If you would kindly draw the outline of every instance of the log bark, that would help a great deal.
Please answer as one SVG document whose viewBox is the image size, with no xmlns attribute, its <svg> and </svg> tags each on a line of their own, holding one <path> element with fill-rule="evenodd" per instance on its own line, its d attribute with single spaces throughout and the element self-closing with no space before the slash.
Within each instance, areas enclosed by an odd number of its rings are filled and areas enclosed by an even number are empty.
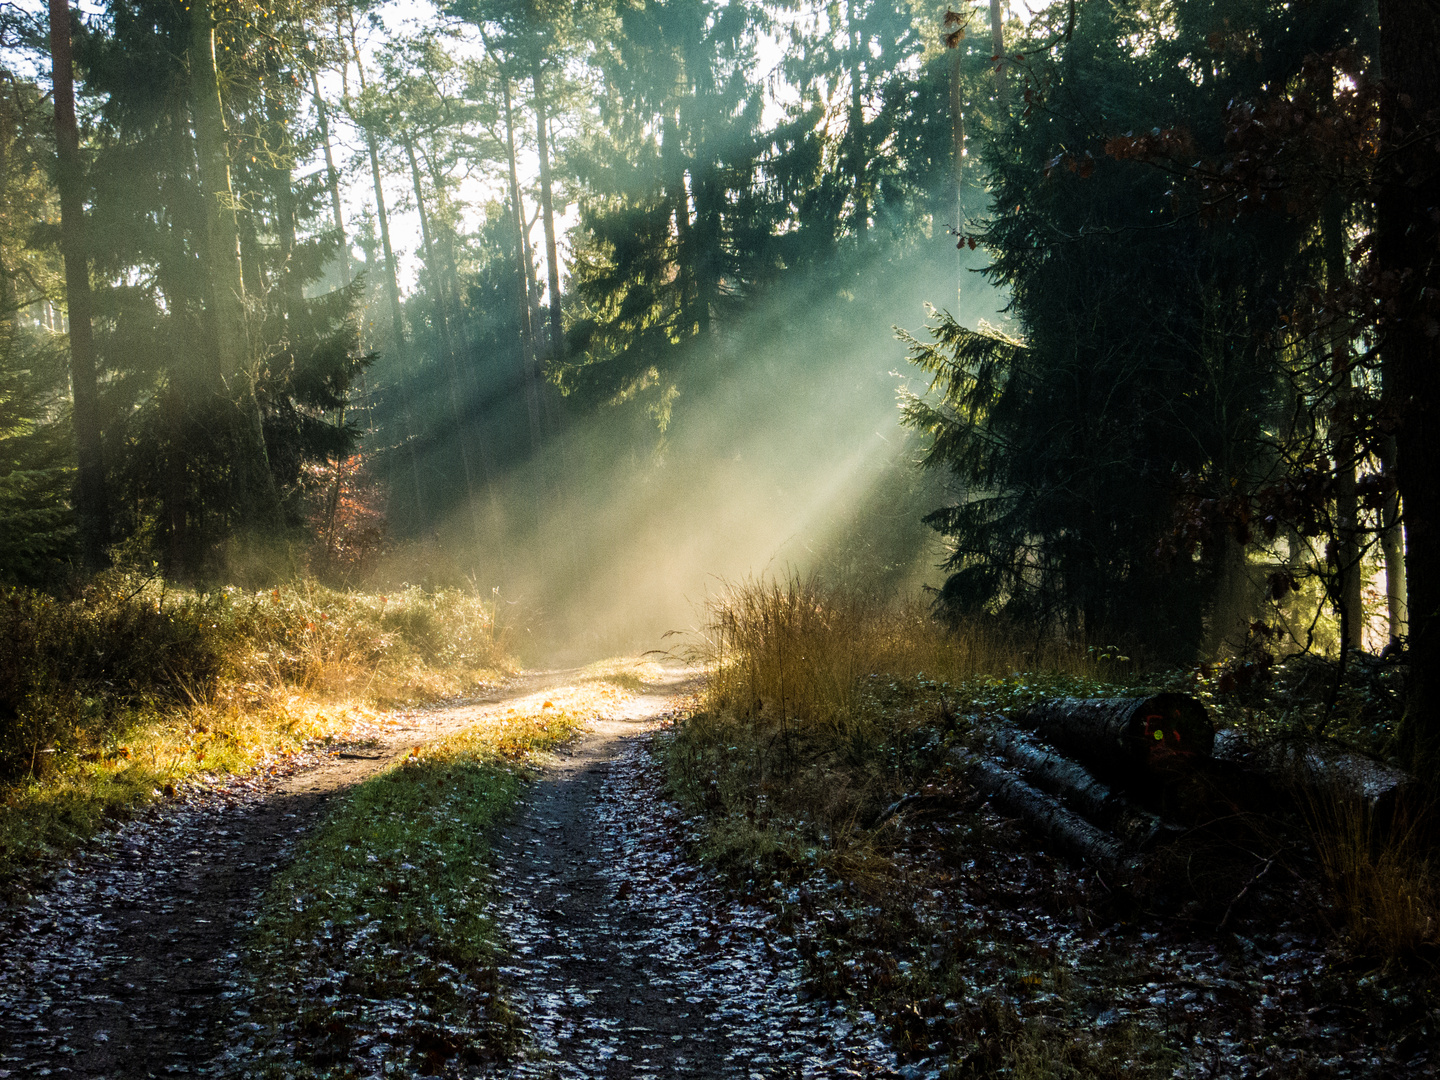
<svg viewBox="0 0 1440 1080">
<path fill-rule="evenodd" d="M 1402 770 L 1359 754 L 1320 745 L 1303 745 L 1254 741 L 1232 728 L 1216 735 L 1212 758 L 1219 764 L 1252 776 L 1278 790 L 1311 801 L 1340 798 L 1356 800 L 1378 818 L 1389 818 L 1417 788 L 1416 778 Z"/>
<path fill-rule="evenodd" d="M 969 774 L 977 787 L 988 795 L 993 803 L 1018 816 L 1028 828 L 1055 844 L 1068 854 L 1109 871 L 1125 868 L 1130 862 L 1126 852 L 1118 840 L 1066 808 L 1056 799 L 1032 786 L 1010 771 L 991 761 L 976 759 Z"/>
<path fill-rule="evenodd" d="M 1036 786 L 1059 797 L 1088 820 L 1115 833 L 1133 850 L 1146 850 L 1169 833 L 1176 831 L 1156 815 L 1136 805 L 1096 777 L 1081 764 L 1044 747 L 1034 745 L 1018 732 L 1002 728 L 995 733 L 993 740 L 996 748 Z"/>
<path fill-rule="evenodd" d="M 1044 741 L 1095 766 L 1105 774 L 1138 777 L 1145 774 L 1186 768 L 1196 759 L 1210 756 L 1215 731 L 1203 705 L 1190 695 L 1165 693 L 1146 697 L 1090 699 L 1066 698 L 1045 702 L 1019 712 L 1014 719 L 1018 726 L 1035 731 Z"/>
</svg>

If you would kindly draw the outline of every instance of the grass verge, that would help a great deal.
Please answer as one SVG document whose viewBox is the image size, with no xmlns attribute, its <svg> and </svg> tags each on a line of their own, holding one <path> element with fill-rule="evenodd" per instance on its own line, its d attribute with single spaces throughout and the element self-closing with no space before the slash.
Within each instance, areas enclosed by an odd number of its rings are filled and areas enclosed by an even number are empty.
<svg viewBox="0 0 1440 1080">
<path fill-rule="evenodd" d="M 458 592 L 342 593 L 303 582 L 248 595 L 232 588 L 204 594 L 174 590 L 158 580 L 110 573 L 66 599 L 19 589 L 0 594 L 0 900 L 24 889 L 28 875 L 139 805 L 177 793 L 201 775 L 241 771 L 366 727 L 385 710 L 464 694 L 499 683 L 512 669 L 487 600 Z"/>
<path fill-rule="evenodd" d="M 470 1069 L 513 1053 L 520 1038 L 518 1022 L 500 989 L 495 962 L 503 930 L 484 916 L 489 830 L 511 812 L 537 757 L 572 739 L 599 710 L 629 694 L 614 680 L 589 679 L 572 688 L 498 708 L 462 732 L 414 752 L 401 763 L 356 788 L 303 845 L 292 865 L 271 884 L 245 964 L 252 995 L 244 1024 L 249 1039 L 233 1052 L 234 1072 L 258 1077 L 347 1077 L 362 1058 L 369 1074 L 434 1075 L 448 1069 Z"/>
<path fill-rule="evenodd" d="M 1190 837 L 1129 887 L 1048 856 L 1012 822 L 992 810 L 967 782 L 961 751 L 977 750 L 988 722 L 1041 697 L 1113 695 L 1145 689 L 1200 689 L 1222 723 L 1239 719 L 1262 731 L 1286 722 L 1273 703 L 1228 693 L 1213 672 L 1142 674 L 1118 649 L 1051 649 L 1045 654 L 990 625 L 945 631 L 913 606 L 891 606 L 794 580 L 738 586 L 715 601 L 702 654 L 710 673 L 701 712 L 671 729 L 659 745 L 673 796 L 705 821 L 699 854 L 727 873 L 735 888 L 774 910 L 805 959 L 817 994 L 873 1009 L 888 1022 L 900 1058 L 938 1076 L 1148 1077 L 1166 1075 L 1205 1038 L 1214 1052 L 1242 1054 L 1212 1030 L 1223 996 L 1190 981 L 1187 991 L 1156 993 L 1158 986 L 1185 984 L 1193 971 L 1225 971 L 1236 1004 L 1224 1022 L 1240 1025 L 1277 983 L 1246 982 L 1245 967 L 1263 963 L 1314 1016 L 1330 1006 L 1334 985 L 1322 990 L 1314 965 L 1331 966 L 1319 918 L 1326 878 L 1354 895 L 1336 906 L 1350 921 L 1349 941 L 1376 945 L 1382 961 L 1426 930 L 1430 895 L 1413 878 L 1430 874 L 1415 848 L 1399 859 L 1412 875 L 1399 872 L 1384 843 L 1352 821 L 1330 829 L 1345 840 L 1318 859 L 1306 849 L 1304 822 L 1287 822 L 1284 842 L 1265 834 L 1272 823 L 1236 813 L 1230 826 Z M 1303 1057 L 1307 1020 L 1275 1019 L 1247 1039 L 1273 1040 Z M 912 809 L 882 821 L 884 807 L 911 793 L 925 797 Z M 1395 1037 L 1400 1028 L 1377 1020 L 1365 1038 Z M 1174 995 L 1209 1004 L 1171 1008 Z M 1230 932 L 1206 940 L 1223 923 Z"/>
</svg>

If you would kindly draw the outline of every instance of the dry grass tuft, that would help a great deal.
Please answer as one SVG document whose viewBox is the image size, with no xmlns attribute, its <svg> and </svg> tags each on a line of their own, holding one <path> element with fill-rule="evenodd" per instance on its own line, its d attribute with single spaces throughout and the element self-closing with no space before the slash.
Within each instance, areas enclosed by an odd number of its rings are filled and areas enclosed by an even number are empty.
<svg viewBox="0 0 1440 1080">
<path fill-rule="evenodd" d="M 1022 668 L 1080 672 L 1087 664 L 1082 651 L 1058 644 L 1027 649 L 1015 636 L 997 627 L 976 625 L 950 630 L 935 621 L 922 597 L 890 601 L 860 592 L 831 587 L 815 577 L 792 576 L 783 582 L 752 579 L 727 586 L 708 603 L 706 632 L 699 655 L 708 667 L 707 707 L 744 716 L 761 715 L 808 727 L 843 729 L 855 715 L 866 675 L 923 676 L 935 682 L 956 683 L 973 676 L 1002 674 Z"/>
<path fill-rule="evenodd" d="M 1337 797 L 1308 807 L 1315 849 L 1342 916 L 1346 933 L 1353 947 L 1389 959 L 1403 959 L 1440 944 L 1440 886 L 1423 823 L 1431 816 L 1400 811 L 1383 821 L 1356 799 Z"/>
</svg>

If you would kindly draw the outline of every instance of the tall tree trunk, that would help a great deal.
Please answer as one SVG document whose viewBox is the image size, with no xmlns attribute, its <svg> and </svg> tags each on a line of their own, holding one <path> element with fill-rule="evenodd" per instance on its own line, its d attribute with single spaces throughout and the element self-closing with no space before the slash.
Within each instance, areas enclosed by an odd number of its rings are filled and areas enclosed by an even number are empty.
<svg viewBox="0 0 1440 1080">
<path fill-rule="evenodd" d="M 410 480 L 415 488 L 415 525 L 423 533 L 428 525 L 425 516 L 425 495 L 420 487 L 420 462 L 415 450 L 416 435 L 415 410 L 410 402 L 409 363 L 409 343 L 405 339 L 405 316 L 400 309 L 400 277 L 394 247 L 390 241 L 390 216 L 384 205 L 384 182 L 380 164 L 380 143 L 369 122 L 361 122 L 366 150 L 370 157 L 370 177 L 374 184 L 374 216 L 380 231 L 380 248 L 384 253 L 384 290 L 390 303 L 390 333 L 400 374 L 400 408 L 405 416 L 405 448 L 410 460 Z M 363 95 L 367 87 L 353 13 L 347 11 L 346 16 L 350 21 L 350 49 L 356 63 L 356 75 L 360 80 L 360 91 Z"/>
<path fill-rule="evenodd" d="M 697 299 L 697 335 L 703 338 L 709 335 L 713 325 L 713 316 L 718 313 L 723 261 L 721 196 L 717 171 L 713 163 L 706 163 L 692 171 L 692 181 L 695 191 L 696 285 Z"/>
<path fill-rule="evenodd" d="M 330 195 L 334 226 L 339 236 L 340 246 L 339 260 L 343 285 L 350 286 L 352 279 L 348 242 L 345 227 L 340 190 L 340 175 L 335 165 L 328 123 L 328 110 L 320 90 L 317 73 L 312 70 L 311 75 L 312 89 L 317 108 L 317 112 L 327 170 L 327 185 Z"/>
<path fill-rule="evenodd" d="M 406 133 L 401 139 L 411 171 L 412 184 L 421 231 L 423 259 L 431 295 L 437 332 L 443 349 L 448 351 L 451 346 L 448 319 L 441 281 L 441 274 L 435 257 L 428 214 L 426 210 L 421 177 L 411 137 Z"/>
<path fill-rule="evenodd" d="M 661 143 L 660 151 L 665 195 L 673 210 L 678 253 L 676 270 L 679 299 L 679 318 L 683 326 L 683 332 L 689 334 L 694 326 L 694 294 L 696 255 L 688 193 L 685 181 L 685 165 L 678 116 L 667 114 L 662 120 Z"/>
<path fill-rule="evenodd" d="M 384 280 L 391 317 L 392 340 L 397 362 L 406 435 L 407 452 L 412 478 L 417 530 L 423 531 L 427 525 L 416 445 L 417 429 L 413 411 L 408 380 L 408 344 L 405 336 L 398 281 L 398 268 L 391 240 L 377 136 L 368 122 L 362 122 L 371 169 L 378 225 L 386 267 Z M 367 89 L 367 81 L 352 16 L 350 24 L 350 41 L 362 93 Z"/>
<path fill-rule="evenodd" d="M 441 350 L 446 362 L 452 423 L 459 447 L 466 489 L 467 504 L 476 541 L 481 541 L 481 537 L 467 435 L 467 428 L 461 404 L 460 376 L 441 283 L 443 276 L 436 257 L 424 197 L 420 172 L 411 137 L 407 134 L 403 140 L 410 166 L 418 216 L 421 227 L 423 255 L 431 288 L 437 329 L 441 343 Z"/>
<path fill-rule="evenodd" d="M 1403 533 L 1400 523 L 1401 506 L 1398 491 L 1392 490 L 1386 497 L 1381 513 L 1381 543 L 1386 575 L 1386 593 L 1390 643 L 1395 645 L 1408 633 L 1407 596 Z M 1382 474 L 1394 480 L 1396 466 L 1395 437 L 1383 436 L 1379 452 Z"/>
<path fill-rule="evenodd" d="M 850 144 L 850 164 L 854 187 L 853 196 L 854 200 L 853 223 L 857 238 L 863 243 L 868 235 L 869 203 L 865 137 L 866 128 L 863 110 L 863 84 L 862 73 L 864 40 L 856 17 L 854 0 L 847 0 L 846 16 L 850 39 L 850 101 L 847 125 Z"/>
<path fill-rule="evenodd" d="M 559 269 L 554 214 L 547 111 L 541 62 L 537 54 L 532 73 L 537 130 L 537 146 L 540 174 L 541 201 L 546 249 L 550 317 L 551 361 L 556 362 L 563 356 L 564 348 Z"/>
<path fill-rule="evenodd" d="M 954 219 L 950 230 L 957 239 L 957 249 L 963 243 L 962 232 L 964 228 L 964 164 L 966 132 L 963 105 L 962 61 L 964 56 L 960 46 L 965 36 L 966 28 L 962 16 L 947 11 L 943 33 L 946 46 L 950 52 L 950 74 L 949 97 L 952 131 L 952 148 L 955 198 Z M 963 285 L 965 260 L 963 254 L 960 258 L 960 280 Z"/>
<path fill-rule="evenodd" d="M 279 525 L 279 497 L 269 465 L 256 386 L 259 371 L 250 354 L 245 312 L 245 291 L 240 249 L 240 236 L 231 181 L 228 141 L 215 54 L 215 34 L 210 0 L 192 0 L 188 56 L 196 139 L 205 208 L 208 274 L 216 341 L 222 372 L 238 399 L 240 417 L 237 465 L 242 519 L 262 528 Z"/>
<path fill-rule="evenodd" d="M 458 344 L 468 356 L 471 347 L 465 318 L 462 288 L 455 256 L 453 230 L 447 229 L 441 235 L 438 243 L 443 263 L 443 273 L 447 291 L 451 319 L 458 332 Z M 436 167 L 433 157 L 424 155 L 422 147 L 421 155 L 425 160 L 427 171 L 430 175 L 433 190 L 439 193 L 443 191 L 444 179 L 442 172 Z"/>
<path fill-rule="evenodd" d="M 1380 160 L 1386 170 L 1377 197 L 1377 259 L 1380 269 L 1400 283 L 1379 339 L 1390 409 L 1399 419 L 1396 441 L 1396 475 L 1404 508 L 1411 679 L 1400 739 L 1402 752 L 1434 783 L 1440 759 L 1440 485 L 1440 340 L 1426 332 L 1437 316 L 1434 297 L 1440 286 L 1440 226 L 1434 211 L 1440 204 L 1440 155 L 1433 128 L 1440 113 L 1440 9 L 1425 0 L 1379 0 L 1382 75 Z"/>
<path fill-rule="evenodd" d="M 1337 578 L 1335 591 L 1343 633 L 1343 649 L 1362 648 L 1364 629 L 1359 511 L 1356 470 L 1356 441 L 1350 415 L 1353 408 L 1352 360 L 1347 326 L 1336 326 L 1334 330 L 1330 351 L 1333 397 L 1330 427 L 1332 460 L 1335 466 L 1336 559 L 1332 569 Z M 1322 243 L 1327 286 L 1333 293 L 1341 289 L 1346 280 L 1343 234 L 1343 206 L 1333 197 L 1322 214 Z"/>
<path fill-rule="evenodd" d="M 272 180 L 276 189 L 276 226 L 279 238 L 281 259 L 280 280 L 282 301 L 287 320 L 295 320 L 302 313 L 304 304 L 303 283 L 294 261 L 297 248 L 297 214 L 292 170 L 283 158 L 273 171 Z M 274 106 L 269 118 L 274 130 L 284 135 L 287 128 L 286 110 L 277 102 L 271 102 Z"/>
<path fill-rule="evenodd" d="M 400 374 L 399 379 L 406 430 L 408 455 L 411 467 L 417 523 L 423 526 L 425 517 L 423 496 L 415 444 L 417 433 L 410 396 L 408 377 L 409 359 L 408 343 L 405 335 L 398 283 L 397 262 L 391 240 L 377 140 L 373 132 L 367 128 L 366 139 L 376 201 L 377 219 L 386 269 L 384 279 L 391 319 L 392 342 Z"/>
<path fill-rule="evenodd" d="M 466 316 L 461 282 L 455 255 L 453 230 L 447 229 L 440 234 L 438 245 L 443 263 L 443 274 L 449 298 L 451 323 L 457 352 L 456 362 L 463 410 L 469 402 L 480 401 L 480 395 L 474 368 L 475 353 Z M 492 517 L 498 520 L 498 497 L 494 487 L 495 468 L 490 449 L 479 417 L 474 417 L 469 424 L 486 489 Z M 420 156 L 424 158 L 433 188 L 437 193 L 443 191 L 444 179 L 432 156 L 423 155 L 423 147 Z"/>
<path fill-rule="evenodd" d="M 995 84 L 997 101 L 1003 118 L 1008 109 L 1008 85 L 1005 60 L 1004 25 L 1004 11 L 1002 0 L 990 0 L 990 18 L 992 51 L 995 67 Z"/>
<path fill-rule="evenodd" d="M 501 73 L 513 222 L 515 227 L 517 274 L 519 289 L 519 310 L 523 375 L 533 451 L 538 451 L 541 444 L 541 419 L 535 338 L 531 323 L 530 288 L 531 272 L 528 263 L 524 218 L 516 159 L 512 102 L 509 76 L 502 67 Z"/>
<path fill-rule="evenodd" d="M 953 228 L 957 233 L 963 228 L 963 195 L 965 140 L 966 136 L 963 108 L 963 87 L 961 75 L 963 54 L 958 43 L 951 47 L 950 102 L 952 129 L 952 147 L 954 180 L 956 192 L 955 217 Z"/>
<path fill-rule="evenodd" d="M 49 12 L 61 219 L 61 240 L 66 282 L 74 429 L 78 464 L 77 511 L 83 559 L 92 568 L 103 563 L 110 530 L 104 470 L 92 328 L 92 308 L 83 206 L 83 175 L 79 153 L 78 127 L 75 112 L 70 14 L 67 0 L 49 0 Z"/>
</svg>

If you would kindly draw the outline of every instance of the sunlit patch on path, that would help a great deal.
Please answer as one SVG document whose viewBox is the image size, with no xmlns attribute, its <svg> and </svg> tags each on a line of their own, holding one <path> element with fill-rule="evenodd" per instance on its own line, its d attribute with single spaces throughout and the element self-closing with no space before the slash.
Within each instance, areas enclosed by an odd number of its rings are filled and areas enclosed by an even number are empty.
<svg viewBox="0 0 1440 1080">
<path fill-rule="evenodd" d="M 514 952 L 501 974 L 528 1027 L 531 1045 L 523 1060 L 498 1068 L 490 1075 L 524 1077 L 891 1077 L 893 1060 L 868 1013 L 853 1015 L 803 993 L 800 957 L 770 928 L 775 916 L 729 897 L 709 873 L 698 868 L 680 849 L 685 827 L 676 808 L 662 800 L 660 768 L 649 753 L 648 740 L 674 699 L 647 695 L 628 705 L 623 716 L 603 722 L 531 792 L 524 814 L 498 839 L 495 919 L 506 931 Z"/>
</svg>

